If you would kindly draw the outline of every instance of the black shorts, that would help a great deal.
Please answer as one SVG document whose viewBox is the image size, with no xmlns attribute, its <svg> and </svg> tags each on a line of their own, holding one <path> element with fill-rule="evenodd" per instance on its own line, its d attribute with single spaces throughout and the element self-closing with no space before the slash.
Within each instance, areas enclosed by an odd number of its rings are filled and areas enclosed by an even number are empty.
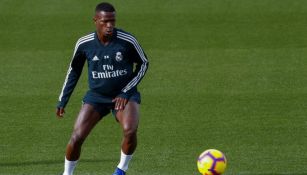
<svg viewBox="0 0 307 175">
<path fill-rule="evenodd" d="M 89 104 L 93 106 L 95 110 L 96 111 L 100 114 L 101 118 L 102 118 L 107 115 L 111 112 L 112 112 L 115 117 L 117 110 L 114 109 L 115 105 L 115 103 L 102 103 L 94 98 L 88 98 L 88 96 L 86 95 L 83 100 L 83 104 Z M 138 103 L 139 105 L 141 101 L 140 93 L 136 91 L 136 92 L 132 94 L 128 100 L 129 101 L 133 101 Z"/>
</svg>

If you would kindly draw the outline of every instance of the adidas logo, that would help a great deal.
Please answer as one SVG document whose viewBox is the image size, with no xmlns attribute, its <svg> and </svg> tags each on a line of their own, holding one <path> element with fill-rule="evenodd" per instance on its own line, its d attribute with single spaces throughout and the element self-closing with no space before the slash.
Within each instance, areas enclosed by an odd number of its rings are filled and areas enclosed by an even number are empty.
<svg viewBox="0 0 307 175">
<path fill-rule="evenodd" d="M 92 60 L 93 61 L 99 61 L 99 58 L 95 55 Z"/>
</svg>

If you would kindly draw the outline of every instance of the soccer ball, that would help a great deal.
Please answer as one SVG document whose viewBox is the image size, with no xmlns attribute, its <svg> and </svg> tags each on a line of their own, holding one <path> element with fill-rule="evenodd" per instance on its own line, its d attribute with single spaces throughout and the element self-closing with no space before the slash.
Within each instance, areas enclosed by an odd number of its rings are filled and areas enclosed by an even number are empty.
<svg viewBox="0 0 307 175">
<path fill-rule="evenodd" d="M 204 175 L 221 175 L 225 170 L 227 162 L 226 158 L 222 152 L 218 150 L 214 149 L 209 149 L 200 154 L 200 155 L 198 158 L 197 165 L 199 172 Z"/>
</svg>

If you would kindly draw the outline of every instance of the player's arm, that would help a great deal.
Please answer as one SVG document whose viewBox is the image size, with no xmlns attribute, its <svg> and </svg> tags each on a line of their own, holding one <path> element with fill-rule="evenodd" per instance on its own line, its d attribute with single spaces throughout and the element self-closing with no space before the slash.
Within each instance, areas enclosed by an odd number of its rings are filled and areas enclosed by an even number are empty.
<svg viewBox="0 0 307 175">
<path fill-rule="evenodd" d="M 83 67 L 86 59 L 84 55 L 79 48 L 76 48 L 76 51 L 75 51 L 70 64 L 67 73 L 60 96 L 59 97 L 58 103 L 56 111 L 56 115 L 59 117 L 63 117 L 64 113 L 65 113 L 64 109 L 69 100 L 70 97 L 77 83 L 82 72 Z"/>
<path fill-rule="evenodd" d="M 115 109 L 119 110 L 123 110 L 128 101 L 128 100 L 131 95 L 131 90 L 137 86 L 140 82 L 144 76 L 148 68 L 149 64 L 147 57 L 143 50 L 136 40 L 137 39 L 135 39 L 131 41 L 131 59 L 132 57 L 135 64 L 136 64 L 132 79 L 131 80 L 121 91 L 121 93 L 112 101 L 115 102 Z"/>
</svg>

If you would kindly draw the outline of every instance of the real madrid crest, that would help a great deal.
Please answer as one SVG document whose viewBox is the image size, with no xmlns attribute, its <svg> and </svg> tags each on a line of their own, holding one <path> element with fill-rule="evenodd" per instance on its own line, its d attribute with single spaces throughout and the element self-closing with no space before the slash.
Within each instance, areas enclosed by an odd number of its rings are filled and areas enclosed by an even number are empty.
<svg viewBox="0 0 307 175">
<path fill-rule="evenodd" d="M 117 52 L 115 58 L 115 60 L 119 62 L 123 60 L 123 56 L 121 52 Z"/>
</svg>

